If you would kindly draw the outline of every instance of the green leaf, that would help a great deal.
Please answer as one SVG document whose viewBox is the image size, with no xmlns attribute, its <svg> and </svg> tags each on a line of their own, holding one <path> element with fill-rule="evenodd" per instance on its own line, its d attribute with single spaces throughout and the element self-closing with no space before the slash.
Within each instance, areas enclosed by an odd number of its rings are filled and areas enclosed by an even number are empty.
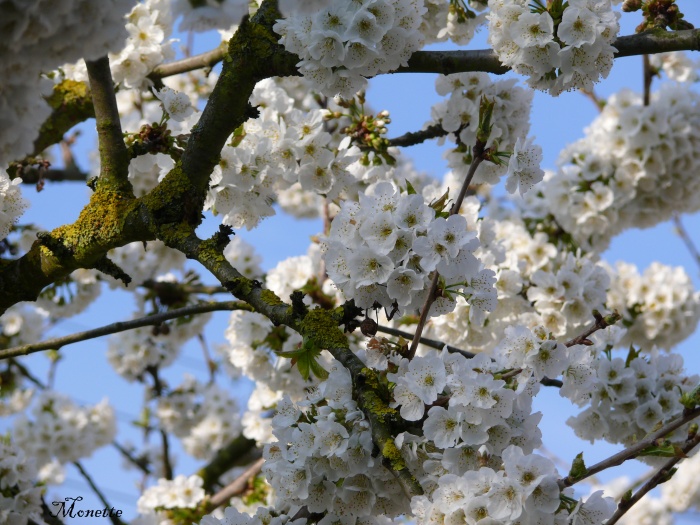
<svg viewBox="0 0 700 525">
<path fill-rule="evenodd" d="M 588 472 L 583 459 L 583 452 L 580 452 L 575 458 L 572 463 L 572 466 L 568 476 L 573 479 L 579 479 L 584 477 Z"/>
<path fill-rule="evenodd" d="M 412 185 L 408 179 L 406 179 L 406 187 L 407 193 L 408 195 L 417 194 L 416 190 L 415 189 Z"/>
<path fill-rule="evenodd" d="M 668 457 L 686 457 L 685 453 L 682 450 L 679 446 L 668 442 L 657 446 L 652 446 L 648 447 L 638 454 L 641 456 Z"/>
</svg>

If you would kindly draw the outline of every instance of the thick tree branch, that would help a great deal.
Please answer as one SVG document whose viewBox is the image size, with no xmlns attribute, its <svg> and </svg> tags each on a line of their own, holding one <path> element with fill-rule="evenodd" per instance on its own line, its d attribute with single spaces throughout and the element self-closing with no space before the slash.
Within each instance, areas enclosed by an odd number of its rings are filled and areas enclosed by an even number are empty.
<svg viewBox="0 0 700 525">
<path fill-rule="evenodd" d="M 277 41 L 279 37 L 271 29 L 277 19 L 281 17 L 275 2 L 269 1 L 263 2 L 253 17 L 249 19 L 245 18 L 230 41 L 220 77 L 197 124 L 192 129 L 188 145 L 182 157 L 182 170 L 189 179 L 202 200 L 208 187 L 210 174 L 219 160 L 220 153 L 227 139 L 235 129 L 257 113 L 251 113 L 248 100 L 257 82 L 268 77 L 298 75 L 296 65 L 299 60 L 297 56 L 287 52 Z"/>
<path fill-rule="evenodd" d="M 95 329 L 77 333 L 32 344 L 28 344 L 10 348 L 0 351 L 0 360 L 29 354 L 50 349 L 57 350 L 67 345 L 141 327 L 158 325 L 165 321 L 181 317 L 216 311 L 249 310 L 250 308 L 246 304 L 236 301 L 207 303 L 190 306 L 129 321 L 115 323 Z"/>
<path fill-rule="evenodd" d="M 54 86 L 52 95 L 47 100 L 53 111 L 47 120 L 41 126 L 39 136 L 35 139 L 33 152 L 30 156 L 36 156 L 42 153 L 48 147 L 61 141 L 66 133 L 77 124 L 95 116 L 90 90 L 86 82 L 79 82 L 71 80 L 66 80 Z"/>
<path fill-rule="evenodd" d="M 218 450 L 210 462 L 198 471 L 197 475 L 203 479 L 203 487 L 206 492 L 212 492 L 220 477 L 226 472 L 232 469 L 233 467 L 242 465 L 252 460 L 258 459 L 261 455 L 260 450 L 255 448 L 256 442 L 241 435 L 233 440 L 226 446 Z"/>
<path fill-rule="evenodd" d="M 128 173 L 129 159 L 123 137 L 108 56 L 93 61 L 86 61 L 87 70 L 89 79 L 96 119 L 96 127 L 98 134 L 100 161 L 100 176 L 103 187 L 109 186 L 112 190 L 125 192 L 133 197 L 133 189 L 128 179 Z"/>
<path fill-rule="evenodd" d="M 328 311 L 320 309 L 312 310 L 301 310 L 283 302 L 271 291 L 263 289 L 260 283 L 244 278 L 223 256 L 223 247 L 226 243 L 216 235 L 211 239 L 203 241 L 192 232 L 186 236 L 172 236 L 163 240 L 170 246 L 182 252 L 189 258 L 199 261 L 234 295 L 252 306 L 276 325 L 286 325 L 299 333 L 315 347 L 327 350 L 350 371 L 353 378 L 353 388 L 359 406 L 364 412 L 370 423 L 373 440 L 384 460 L 384 465 L 395 474 L 408 498 L 423 492 L 421 488 L 406 466 L 393 440 L 388 420 L 396 411 L 390 408 L 379 392 L 377 381 L 367 376 L 372 373 L 349 348 L 347 339 L 338 327 L 343 321 L 347 324 L 345 308 Z"/>
<path fill-rule="evenodd" d="M 399 68 L 395 73 L 436 73 L 445 75 L 455 73 L 478 71 L 500 74 L 506 73 L 510 68 L 502 65 L 494 51 L 490 49 L 480 50 L 434 51 L 419 51 L 413 54 L 409 61 L 407 66 Z M 638 34 L 618 37 L 613 44 L 617 51 L 614 58 L 685 50 L 694 51 L 700 50 L 700 29 L 676 31 L 667 31 L 658 29 Z"/>
<path fill-rule="evenodd" d="M 381 397 L 376 387 L 376 377 L 373 377 L 374 372 L 366 367 L 362 361 L 348 348 L 329 348 L 328 351 L 350 371 L 353 379 L 353 386 L 358 404 L 363 410 L 370 423 L 372 438 L 383 459 L 383 465 L 395 476 L 402 488 L 405 495 L 409 500 L 414 496 L 423 494 L 423 490 L 418 482 L 408 469 L 389 429 L 389 421 L 396 411 L 389 408 L 387 404 Z"/>
</svg>

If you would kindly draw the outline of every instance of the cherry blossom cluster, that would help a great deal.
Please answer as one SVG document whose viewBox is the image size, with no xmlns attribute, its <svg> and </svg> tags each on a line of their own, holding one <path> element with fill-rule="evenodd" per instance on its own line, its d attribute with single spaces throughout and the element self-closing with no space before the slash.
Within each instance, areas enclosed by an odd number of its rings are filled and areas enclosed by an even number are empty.
<svg viewBox="0 0 700 525">
<path fill-rule="evenodd" d="M 388 310 L 395 308 L 403 312 L 414 312 L 423 306 L 433 271 L 438 271 L 445 281 L 445 293 L 432 304 L 430 315 L 435 316 L 454 310 L 454 297 L 462 294 L 468 297 L 472 307 L 484 313 L 495 308 L 496 296 L 493 271 L 485 269 L 473 253 L 480 244 L 474 232 L 469 231 L 466 217 L 456 214 L 448 217 L 436 216 L 436 210 L 427 205 L 421 195 L 402 193 L 390 182 L 381 182 L 369 187 L 365 193 L 360 195 L 359 202 L 343 201 L 340 211 L 333 220 L 324 255 L 328 276 L 341 290 L 347 299 L 354 299 L 356 305 L 362 308 L 371 308 L 375 303 L 383 306 Z"/>
<path fill-rule="evenodd" d="M 63 477 L 61 465 L 90 456 L 95 450 L 108 444 L 114 439 L 116 431 L 115 417 L 113 410 L 106 399 L 96 405 L 88 407 L 80 407 L 73 403 L 68 397 L 56 392 L 46 390 L 40 393 L 34 401 L 31 411 L 32 418 L 25 414 L 19 415 L 13 424 L 12 437 L 28 456 L 35 459 L 39 472 L 39 478 L 48 482 L 52 482 Z"/>
<path fill-rule="evenodd" d="M 286 19 L 278 21 L 273 30 L 281 35 L 280 42 L 286 50 L 300 56 L 299 70 L 312 84 L 314 89 L 329 96 L 339 95 L 348 99 L 365 86 L 367 77 L 397 69 L 400 65 L 405 65 L 412 54 L 423 46 L 424 38 L 420 30 L 423 15 L 426 11 L 423 0 L 381 0 L 352 2 L 333 0 L 313 14 L 290 13 Z"/>
<path fill-rule="evenodd" d="M 324 110 L 313 110 L 305 113 L 293 107 L 294 101 L 284 90 L 268 80 L 258 84 L 251 98 L 251 104 L 262 106 L 259 118 L 247 121 L 244 127 L 242 140 L 234 138 L 236 145 L 228 145 L 223 148 L 219 165 L 215 167 L 210 183 L 210 190 L 204 207 L 222 215 L 222 223 L 238 228 L 244 227 L 251 229 L 263 218 L 275 214 L 272 206 L 277 192 L 298 182 L 303 190 L 325 195 L 331 199 L 356 192 L 356 180 L 346 168 L 359 158 L 359 150 L 354 147 L 334 150 L 331 144 L 332 136 L 323 129 Z"/>
<path fill-rule="evenodd" d="M 496 469 L 485 467 L 468 471 L 461 475 L 449 473 L 438 477 L 437 487 L 430 496 L 413 497 L 411 508 L 419 525 L 438 525 L 444 523 L 467 523 L 512 524 L 535 523 L 545 525 L 585 524 L 590 525 L 602 523 L 612 515 L 616 506 L 612 498 L 603 496 L 603 491 L 595 492 L 584 501 L 573 500 L 574 491 L 570 488 L 561 493 L 557 484 L 557 473 L 553 463 L 548 459 L 538 455 L 525 455 L 519 447 L 511 445 L 503 453 L 503 464 Z M 559 511 L 562 496 L 571 503 L 571 507 Z"/>
<path fill-rule="evenodd" d="M 462 7 L 460 2 L 452 2 L 448 0 L 425 0 L 425 6 L 427 10 L 423 17 L 423 22 L 420 29 L 427 42 L 442 42 L 449 39 L 457 44 L 466 45 L 472 40 L 476 31 L 486 23 L 486 13 L 475 13 L 486 8 L 487 0 L 467 0 Z"/>
<path fill-rule="evenodd" d="M 632 349 L 627 359 L 616 357 L 592 357 L 587 361 L 595 374 L 590 376 L 590 368 L 585 372 L 586 363 L 582 361 L 579 373 L 593 378 L 584 395 L 572 396 L 564 389 L 560 393 L 580 406 L 586 406 L 585 410 L 567 420 L 567 424 L 572 427 L 578 436 L 591 442 L 600 439 L 629 446 L 642 436 L 649 434 L 662 423 L 668 421 L 681 414 L 684 408 L 680 401 L 680 395 L 697 387 L 699 376 L 685 376 L 682 357 L 677 354 L 662 354 L 655 349 L 643 355 Z M 594 354 L 618 345 L 624 335 L 624 329 L 609 326 L 604 332 L 593 334 L 595 346 L 589 347 Z M 681 441 L 687 437 L 687 426 L 680 428 L 670 435 L 671 440 Z"/>
<path fill-rule="evenodd" d="M 652 226 L 671 217 L 674 213 L 695 211 L 700 208 L 699 179 L 693 175 L 697 168 L 696 152 L 700 146 L 700 96 L 683 85 L 664 84 L 658 92 L 654 93 L 648 106 L 644 106 L 642 97 L 627 90 L 612 96 L 601 113 L 586 131 L 586 136 L 564 150 L 559 161 L 560 167 L 556 173 L 548 177 L 543 185 L 544 205 L 562 227 L 585 249 L 604 250 L 613 236 L 628 228 Z"/>
<path fill-rule="evenodd" d="M 226 362 L 234 367 L 234 373 L 241 373 L 255 383 L 255 387 L 248 401 L 248 409 L 242 419 L 243 433 L 246 437 L 262 442 L 270 442 L 272 435 L 270 420 L 263 415 L 269 407 L 280 401 L 285 394 L 298 401 L 305 398 L 305 389 L 308 385 L 301 377 L 297 370 L 292 368 L 291 360 L 276 355 L 275 350 L 286 352 L 296 349 L 303 339 L 296 333 L 281 327 L 275 328 L 269 320 L 260 314 L 246 311 L 233 311 L 225 335 L 229 344 L 221 349 Z"/>
<path fill-rule="evenodd" d="M 692 334 L 697 327 L 700 316 L 700 292 L 696 292 L 690 278 L 682 267 L 670 267 L 654 261 L 641 275 L 635 265 L 618 261 L 614 269 L 608 268 L 611 275 L 611 284 L 607 300 L 608 307 L 619 312 L 628 331 L 620 346 L 624 347 L 632 344 L 646 348 L 656 346 L 662 349 L 669 350 Z"/>
<path fill-rule="evenodd" d="M 494 374 L 502 367 L 484 353 L 468 360 L 459 353 L 441 355 L 433 353 L 425 357 L 417 356 L 411 360 L 403 359 L 398 362 L 398 372 L 388 374 L 388 379 L 396 384 L 393 392 L 394 406 L 400 407 L 400 416 L 407 421 L 417 421 L 425 416 L 426 406 L 432 406 L 427 413 L 428 417 L 423 426 L 424 436 L 439 448 L 470 447 L 477 449 L 483 445 L 490 454 L 500 455 L 509 444 L 517 444 L 530 452 L 540 444 L 540 433 L 536 426 L 542 415 L 531 413 L 532 398 L 538 390 L 538 384 L 532 381 L 523 383 L 523 388 L 516 390 L 509 388 L 505 380 L 495 378 Z M 436 403 L 443 394 L 447 399 L 442 403 Z"/>
<path fill-rule="evenodd" d="M 696 60 L 691 59 L 686 52 L 679 51 L 675 52 L 654 54 L 649 56 L 650 65 L 663 73 L 670 79 L 679 82 L 696 82 L 700 77 L 698 70 L 700 63 Z"/>
<path fill-rule="evenodd" d="M 4 169 L 0 169 L 0 239 L 5 239 L 18 219 L 29 206 L 29 202 L 25 200 L 20 189 L 21 179 L 19 178 L 11 180 Z"/>
<path fill-rule="evenodd" d="M 157 485 L 150 487 L 144 491 L 137 503 L 138 512 L 142 515 L 141 519 L 150 518 L 150 523 L 169 523 L 162 511 L 180 508 L 194 508 L 205 498 L 205 492 L 202 487 L 203 481 L 201 477 L 195 475 L 191 476 L 178 475 L 174 480 L 168 480 L 163 478 L 159 479 Z"/>
<path fill-rule="evenodd" d="M 303 505 L 311 512 L 324 512 L 325 516 L 320 523 L 331 524 L 338 520 L 351 525 L 358 523 L 382 524 L 389 517 L 394 517 L 405 512 L 408 502 L 397 480 L 372 454 L 373 444 L 368 421 L 353 399 L 352 380 L 348 371 L 336 362 L 331 368 L 328 378 L 309 394 L 306 402 L 296 404 L 286 397 L 277 405 L 277 412 L 272 421 L 273 433 L 278 440 L 265 445 L 263 471 L 275 492 L 276 506 L 283 509 L 290 505 Z"/>
<path fill-rule="evenodd" d="M 173 16 L 171 10 L 164 7 L 164 0 L 148 0 L 145 2 L 136 4 L 127 16 L 126 28 L 128 32 L 128 37 L 125 44 L 119 53 L 110 55 L 110 63 L 114 80 L 118 83 L 123 83 L 126 87 L 138 88 L 145 84 L 147 75 L 157 66 L 166 61 L 174 58 L 173 40 L 168 39 L 172 30 Z"/>
<path fill-rule="evenodd" d="M 33 308 L 27 303 L 19 303 L 9 308 L 0 318 L 0 327 L 3 339 L 7 341 L 7 346 L 12 346 L 35 343 L 40 340 L 47 325 L 45 311 Z"/>
<path fill-rule="evenodd" d="M 513 152 L 511 164 L 500 165 L 490 162 L 482 162 L 474 175 L 474 182 L 494 184 L 508 171 L 509 175 L 508 188 L 511 193 L 519 186 L 521 195 L 542 179 L 544 173 L 540 170 L 541 150 L 532 144 L 532 140 L 524 140 L 530 130 L 529 116 L 533 93 L 529 90 L 517 87 L 515 79 L 493 82 L 487 73 L 476 72 L 437 76 L 436 89 L 441 96 L 449 95 L 448 99 L 433 106 L 431 110 L 431 121 L 425 125 L 439 124 L 457 144 L 456 148 L 447 152 L 446 156 L 450 169 L 458 176 L 465 176 L 471 163 L 470 150 L 476 143 L 479 118 L 480 102 L 484 97 L 494 104 L 491 130 L 486 147 L 492 147 L 502 152 Z"/>
<path fill-rule="evenodd" d="M 589 256 L 575 255 L 571 252 L 561 251 L 541 232 L 530 233 L 522 220 L 511 214 L 499 218 L 500 211 L 477 221 L 481 203 L 476 198 L 466 199 L 462 209 L 470 224 L 473 219 L 477 225 L 481 244 L 475 254 L 495 275 L 497 280 L 495 286 L 498 296 L 496 308 L 483 317 L 476 317 L 464 298 L 457 298 L 454 311 L 433 319 L 428 327 L 429 336 L 474 351 L 492 351 L 503 337 L 507 328 L 517 324 L 533 327 L 541 325 L 558 338 L 572 338 L 593 321 L 592 310 L 607 311 L 605 303 L 610 281 L 606 269 Z"/>
<path fill-rule="evenodd" d="M 557 95 L 564 91 L 576 89 L 592 90 L 594 84 L 602 78 L 606 78 L 612 67 L 615 49 L 612 45 L 619 31 L 618 19 L 620 15 L 613 11 L 610 0 L 570 0 L 563 4 L 557 2 L 545 9 L 541 4 L 532 10 L 528 0 L 489 0 L 489 43 L 497 53 L 501 63 L 528 77 L 529 86 Z"/>
<path fill-rule="evenodd" d="M 184 448 L 188 454 L 199 459 L 210 459 L 215 452 L 222 448 L 241 432 L 241 424 L 236 416 L 239 411 L 235 400 L 230 397 L 228 393 L 216 384 L 203 384 L 188 376 L 181 385 L 166 395 L 159 398 L 156 413 L 162 427 L 181 439 Z"/>
<path fill-rule="evenodd" d="M 0 441 L 0 522 L 15 525 L 27 525 L 29 518 L 35 523 L 43 523 L 42 516 L 42 499 L 43 487 L 36 486 L 37 472 L 34 458 L 10 440 L 3 437 Z"/>
<path fill-rule="evenodd" d="M 386 378 L 395 384 L 393 396 L 403 418 L 409 422 L 425 418 L 422 438 L 405 433 L 398 436 L 396 440 L 410 469 L 417 477 L 427 495 L 412 498 L 411 508 L 419 523 L 451 523 L 458 519 L 471 523 L 488 518 L 499 523 L 570 523 L 578 513 L 595 514 L 599 524 L 615 510 L 612 501 L 598 493 L 584 502 L 575 502 L 571 488 L 560 494 L 557 471 L 551 461 L 531 452 L 541 444 L 538 423 L 542 414 L 532 412 L 532 399 L 539 389 L 538 379 L 546 374 L 563 375 L 565 387 L 577 389 L 583 386 L 570 369 L 575 368 L 582 347 L 569 348 L 552 340 L 542 327 L 532 331 L 520 326 L 507 331 L 506 338 L 494 354 L 495 361 L 485 353 L 469 359 L 458 353 L 433 353 L 408 360 L 393 355 L 389 360 L 399 367 L 397 373 L 389 373 Z M 521 367 L 517 381 L 509 383 L 499 377 L 505 367 Z M 562 506 L 562 498 L 570 503 Z"/>
<path fill-rule="evenodd" d="M 97 4 L 89 0 L 72 0 L 61 2 L 46 0 L 35 1 L 29 6 L 18 0 L 10 0 L 4 3 L 0 29 L 3 38 L 0 44 L 0 150 L 0 167 L 4 167 L 12 161 L 19 160 L 30 152 L 42 123 L 51 114 L 51 109 L 41 96 L 51 94 L 51 81 L 38 79 L 42 72 L 47 73 L 65 62 L 73 62 L 81 58 L 93 60 L 120 48 L 127 34 L 122 18 L 133 5 L 133 0 L 118 0 Z"/>
</svg>

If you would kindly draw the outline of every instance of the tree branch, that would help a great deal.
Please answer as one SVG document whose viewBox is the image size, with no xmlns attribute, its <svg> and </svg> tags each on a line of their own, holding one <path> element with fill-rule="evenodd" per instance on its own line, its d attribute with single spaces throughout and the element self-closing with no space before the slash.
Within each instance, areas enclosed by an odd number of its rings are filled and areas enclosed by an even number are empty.
<svg viewBox="0 0 700 525">
<path fill-rule="evenodd" d="M 424 345 L 437 350 L 447 349 L 448 352 L 453 353 L 459 353 L 470 360 L 477 355 L 475 353 L 469 352 L 456 347 L 452 346 L 440 341 L 429 339 L 424 337 L 420 337 L 419 342 Z M 389 327 L 379 325 L 377 327 L 377 331 L 391 335 L 404 338 L 411 341 L 415 335 L 409 332 Z"/>
<path fill-rule="evenodd" d="M 679 215 L 674 213 L 673 220 L 674 224 L 676 228 L 676 231 L 681 238 L 684 243 L 690 254 L 698 265 L 700 265 L 700 253 L 694 243 L 684 226 Z"/>
<path fill-rule="evenodd" d="M 433 124 L 425 129 L 415 132 L 408 132 L 402 135 L 389 140 L 389 145 L 397 147 L 406 147 L 419 144 L 431 139 L 445 136 L 449 134 L 449 132 L 445 131 L 440 124 Z"/>
<path fill-rule="evenodd" d="M 659 485 L 669 480 L 675 472 L 674 466 L 687 456 L 686 455 L 696 446 L 700 443 L 700 434 L 696 434 L 693 438 L 686 441 L 681 447 L 683 454 L 672 458 L 668 461 L 628 500 L 624 500 L 620 502 L 616 511 L 606 523 L 606 525 L 613 525 L 619 521 L 622 516 L 649 492 Z"/>
<path fill-rule="evenodd" d="M 407 66 L 397 69 L 394 73 L 436 73 L 446 75 L 456 73 L 478 71 L 500 74 L 506 73 L 510 68 L 502 66 L 494 50 L 489 49 L 482 50 L 432 51 L 418 51 L 411 56 Z M 673 31 L 666 31 L 662 29 L 657 29 L 638 34 L 618 37 L 612 45 L 618 50 L 614 58 L 688 50 L 696 51 L 700 49 L 700 29 Z"/>
<path fill-rule="evenodd" d="M 436 269 L 434 276 L 431 282 L 429 290 L 422 308 L 419 320 L 415 330 L 415 335 L 413 338 L 407 355 L 408 359 L 412 359 L 415 355 L 418 345 L 420 341 L 420 337 L 427 321 L 429 311 L 436 298 L 436 294 L 438 286 L 439 273 Z M 484 153 L 484 144 L 477 138 L 476 144 L 474 145 L 472 162 L 462 184 L 460 191 L 450 210 L 449 215 L 451 216 L 459 213 L 463 201 L 469 186 L 480 164 L 485 160 Z"/>
<path fill-rule="evenodd" d="M 373 371 L 365 367 L 364 363 L 348 348 L 329 348 L 328 351 L 350 371 L 353 379 L 353 389 L 356 394 L 358 403 L 370 423 L 370 428 L 373 441 L 383 458 L 383 465 L 395 475 L 405 495 L 409 500 L 414 496 L 423 494 L 423 490 L 404 462 L 391 434 L 387 420 L 395 410 L 389 408 L 373 385 L 377 383 L 376 378 L 368 377 Z"/>
<path fill-rule="evenodd" d="M 100 159 L 100 177 L 106 185 L 115 191 L 122 191 L 133 197 L 133 189 L 128 179 L 129 158 L 123 137 L 108 56 L 93 61 L 86 61 L 87 69 L 90 85 L 98 135 Z"/>
<path fill-rule="evenodd" d="M 91 477 L 78 461 L 73 463 L 73 464 L 83 477 L 106 509 L 111 509 L 113 508 L 97 485 Z M 120 518 L 110 511 L 109 518 L 113 525 L 125 525 Z"/>
<path fill-rule="evenodd" d="M 614 324 L 622 318 L 616 311 L 604 318 L 597 310 L 593 310 L 593 315 L 596 323 L 581 334 L 570 340 L 565 343 L 565 346 L 570 347 L 581 344 L 589 346 L 593 344 L 588 338 L 591 335 L 599 330 L 604 329 Z"/>
<path fill-rule="evenodd" d="M 249 305 L 236 301 L 229 302 L 207 303 L 190 306 L 144 317 L 134 320 L 115 323 L 94 329 L 48 340 L 42 342 L 14 347 L 0 351 L 0 360 L 29 354 L 50 349 L 57 350 L 67 345 L 145 326 L 158 325 L 165 321 L 181 317 L 216 311 L 250 310 Z"/>
<path fill-rule="evenodd" d="M 77 124 L 95 116 L 90 90 L 86 82 L 79 82 L 71 80 L 66 80 L 54 86 L 52 94 L 46 99 L 53 112 L 41 126 L 38 137 L 34 140 L 34 148 L 31 156 L 36 156 L 42 153 L 46 148 L 63 140 L 64 134 Z"/>
<path fill-rule="evenodd" d="M 228 485 L 212 496 L 209 502 L 211 511 L 225 504 L 233 497 L 244 492 L 248 485 L 250 479 L 254 477 L 259 473 L 264 462 L 264 458 L 260 458 Z"/>
<path fill-rule="evenodd" d="M 470 359 L 476 356 L 476 354 L 461 349 L 447 344 L 443 342 L 422 337 L 420 337 L 420 343 L 426 346 L 439 350 L 445 349 L 451 353 L 458 353 L 464 356 L 465 358 Z M 377 331 L 391 335 L 403 337 L 410 340 L 415 336 L 412 333 L 389 327 L 380 326 L 377 326 Z M 539 382 L 545 386 L 553 386 L 559 388 L 563 387 L 563 382 L 560 380 L 545 377 Z M 518 369 L 517 373 L 521 372 L 523 369 Z"/>
<path fill-rule="evenodd" d="M 272 27 L 280 15 L 275 1 L 265 0 L 251 19 L 244 18 L 230 42 L 220 77 L 197 124 L 192 129 L 189 142 L 182 158 L 182 170 L 191 182 L 202 201 L 208 188 L 210 174 L 219 160 L 220 153 L 227 139 L 235 129 L 256 113 L 250 113 L 248 99 L 258 81 L 273 76 L 291 76 L 298 75 L 296 67 L 298 57 L 286 51 L 277 41 L 279 37 L 272 31 Z"/>
<path fill-rule="evenodd" d="M 585 474 L 575 478 L 568 476 L 557 481 L 561 490 L 611 467 L 620 465 L 629 459 L 636 457 L 645 449 L 651 446 L 658 440 L 663 438 L 678 428 L 700 416 L 700 406 L 690 410 L 686 410 L 682 415 L 671 421 L 655 432 L 651 434 L 629 447 L 590 467 L 586 468 Z"/>
<path fill-rule="evenodd" d="M 212 492 L 220 477 L 226 472 L 237 466 L 244 464 L 252 459 L 258 459 L 261 455 L 261 451 L 255 448 L 256 444 L 254 440 L 248 439 L 241 435 L 233 440 L 223 448 L 219 449 L 209 463 L 200 469 L 196 474 L 203 479 L 203 488 L 208 493 Z"/>
<path fill-rule="evenodd" d="M 143 474 L 147 475 L 151 475 L 151 470 L 148 465 L 148 461 L 134 456 L 130 451 L 116 441 L 112 441 L 112 446 L 128 461 L 140 470 Z"/>
<path fill-rule="evenodd" d="M 204 68 L 210 68 L 223 60 L 227 52 L 227 43 L 223 42 L 220 46 L 212 50 L 176 61 L 159 65 L 147 77 L 152 80 L 160 80 L 164 78 L 191 71 Z"/>
<path fill-rule="evenodd" d="M 40 175 L 40 170 L 36 168 L 30 168 L 22 170 L 20 176 L 23 184 L 35 184 L 42 180 L 57 182 L 66 181 L 76 181 L 85 182 L 88 178 L 87 173 L 82 172 L 75 166 L 62 169 L 50 169 L 44 172 L 43 175 Z"/>
</svg>

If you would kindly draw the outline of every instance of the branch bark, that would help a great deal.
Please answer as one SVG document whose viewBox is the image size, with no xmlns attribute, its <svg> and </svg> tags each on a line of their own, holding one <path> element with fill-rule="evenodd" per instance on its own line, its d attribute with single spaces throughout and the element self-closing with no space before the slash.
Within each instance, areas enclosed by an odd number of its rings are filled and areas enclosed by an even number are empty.
<svg viewBox="0 0 700 525">
<path fill-rule="evenodd" d="M 642 439 L 635 444 L 586 469 L 585 475 L 575 478 L 568 476 L 559 480 L 559 485 L 560 489 L 569 487 L 585 479 L 611 467 L 620 465 L 626 461 L 635 457 L 640 454 L 643 450 L 651 446 L 659 439 L 663 438 L 685 424 L 700 416 L 700 407 L 697 407 L 692 410 L 686 411 L 682 415 L 663 426 L 662 428 Z"/>
<path fill-rule="evenodd" d="M 111 71 L 108 56 L 92 61 L 86 61 L 87 68 L 96 120 L 96 125 L 98 136 L 100 159 L 100 177 L 102 183 L 110 186 L 113 190 L 126 192 L 129 196 L 133 196 L 133 189 L 128 179 L 128 173 L 129 159 L 123 137 Z"/>
<path fill-rule="evenodd" d="M 67 345 L 141 327 L 158 325 L 165 321 L 181 317 L 216 311 L 251 310 L 246 304 L 235 301 L 230 302 L 208 303 L 186 307 L 129 321 L 115 323 L 98 328 L 36 343 L 23 345 L 6 349 L 0 351 L 0 360 L 29 354 L 50 349 L 57 350 Z"/>
</svg>

